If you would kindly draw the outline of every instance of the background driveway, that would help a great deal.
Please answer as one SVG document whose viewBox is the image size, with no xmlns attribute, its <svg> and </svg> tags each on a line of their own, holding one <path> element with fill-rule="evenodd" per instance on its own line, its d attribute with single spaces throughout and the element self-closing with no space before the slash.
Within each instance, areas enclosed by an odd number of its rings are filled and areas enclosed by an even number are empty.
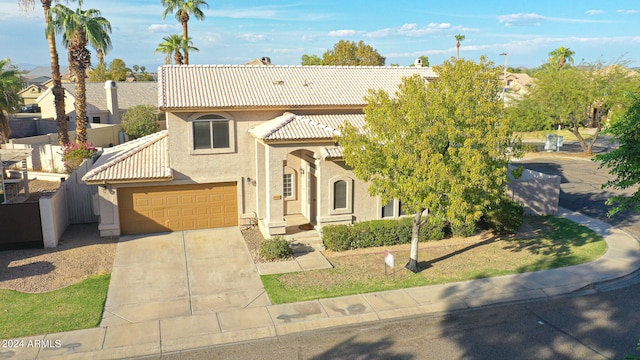
<svg viewBox="0 0 640 360">
<path fill-rule="evenodd" d="M 173 317 L 212 313 L 223 310 L 262 306 L 271 304 L 261 282 L 256 268 L 250 256 L 241 233 L 237 227 L 197 230 L 145 235 L 122 236 L 118 245 L 101 326 L 140 322 Z"/>
</svg>

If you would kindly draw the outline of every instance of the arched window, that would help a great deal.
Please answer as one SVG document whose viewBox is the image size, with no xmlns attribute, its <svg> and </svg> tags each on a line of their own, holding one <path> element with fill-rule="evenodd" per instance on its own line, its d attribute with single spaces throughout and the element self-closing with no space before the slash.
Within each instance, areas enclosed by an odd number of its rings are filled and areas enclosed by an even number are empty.
<svg viewBox="0 0 640 360">
<path fill-rule="evenodd" d="M 212 114 L 214 115 L 205 115 L 193 121 L 194 147 L 195 150 L 206 149 L 210 149 L 229 148 L 229 120 L 219 115 Z"/>
<path fill-rule="evenodd" d="M 216 153 L 233 151 L 234 147 L 234 130 L 233 121 L 227 117 L 219 114 L 203 114 L 192 120 L 191 133 L 192 133 L 193 145 L 192 149 L 193 153 Z"/>
<path fill-rule="evenodd" d="M 339 180 L 333 183 L 333 210 L 342 209 L 347 209 L 347 182 L 343 180 Z"/>
</svg>

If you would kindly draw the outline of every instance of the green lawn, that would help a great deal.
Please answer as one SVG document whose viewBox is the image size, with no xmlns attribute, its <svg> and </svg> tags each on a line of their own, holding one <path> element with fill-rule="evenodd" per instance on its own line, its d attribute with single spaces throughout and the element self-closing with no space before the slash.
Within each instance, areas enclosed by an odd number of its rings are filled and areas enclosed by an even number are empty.
<svg viewBox="0 0 640 360">
<path fill-rule="evenodd" d="M 546 217 L 525 217 L 527 231 L 521 238 L 511 237 L 497 237 L 487 231 L 468 239 L 448 239 L 421 244 L 419 259 L 423 271 L 415 274 L 403 268 L 409 257 L 409 245 L 335 253 L 325 252 L 327 258 L 335 267 L 331 269 L 274 275 L 262 275 L 261 279 L 272 302 L 276 304 L 396 289 L 453 282 L 556 268 L 587 262 L 602 256 L 607 250 L 606 242 L 592 230 L 563 218 L 550 216 Z M 384 274 L 384 250 L 389 250 L 394 254 L 396 267 L 394 275 Z"/>
<path fill-rule="evenodd" d="M 100 323 L 109 283 L 110 274 L 90 277 L 80 283 L 61 289 L 45 293 L 35 294 L 24 293 L 11 290 L 0 290 L 0 338 L 5 339 L 95 327 Z"/>
</svg>

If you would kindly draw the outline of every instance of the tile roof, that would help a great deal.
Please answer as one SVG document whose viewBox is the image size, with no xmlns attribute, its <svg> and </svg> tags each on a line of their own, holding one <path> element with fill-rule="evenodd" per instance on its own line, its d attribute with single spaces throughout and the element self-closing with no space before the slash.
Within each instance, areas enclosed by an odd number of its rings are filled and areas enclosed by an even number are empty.
<svg viewBox="0 0 640 360">
<path fill-rule="evenodd" d="M 158 92 L 158 83 L 154 82 L 117 82 L 118 106 L 120 109 L 125 110 L 131 107 L 139 105 L 148 105 L 157 106 Z M 103 111 L 108 111 L 105 86 L 105 82 L 87 82 L 86 87 L 87 107 Z M 75 83 L 62 83 L 64 89 L 75 97 Z"/>
<path fill-rule="evenodd" d="M 159 181 L 167 181 L 173 178 L 172 171 L 169 166 L 168 149 L 168 132 L 164 130 L 111 148 L 106 148 L 88 173 L 83 176 L 82 180 L 89 184 L 115 183 Z"/>
<path fill-rule="evenodd" d="M 341 159 L 343 156 L 343 151 L 344 149 L 340 146 L 335 146 L 333 147 L 325 147 L 321 149 L 322 160 L 326 160 Z"/>
<path fill-rule="evenodd" d="M 165 65 L 158 69 L 159 97 L 158 102 L 160 109 L 206 109 L 223 108 L 230 109 L 263 107 L 272 108 L 329 107 L 361 107 L 366 105 L 364 98 L 370 89 L 382 89 L 392 94 L 396 92 L 403 77 L 419 74 L 427 79 L 437 78 L 437 74 L 430 68 L 424 67 L 344 66 L 264 66 L 230 65 Z"/>
<path fill-rule="evenodd" d="M 358 114 L 298 115 L 286 111 L 284 114 L 274 119 L 265 122 L 250 129 L 249 133 L 255 137 L 266 142 L 282 141 L 323 140 L 331 140 L 340 133 L 339 129 L 346 121 L 361 129 L 364 125 L 364 114 Z"/>
</svg>

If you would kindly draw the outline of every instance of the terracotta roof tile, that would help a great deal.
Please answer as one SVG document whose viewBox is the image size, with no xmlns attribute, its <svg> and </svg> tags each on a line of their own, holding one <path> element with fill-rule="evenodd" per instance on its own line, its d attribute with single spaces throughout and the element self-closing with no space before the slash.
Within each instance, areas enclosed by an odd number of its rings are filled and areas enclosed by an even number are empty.
<svg viewBox="0 0 640 360">
<path fill-rule="evenodd" d="M 106 148 L 91 170 L 81 179 L 89 184 L 110 183 L 119 183 L 145 181 L 167 181 L 173 178 L 169 163 L 167 146 L 168 142 L 168 134 L 165 130 L 110 148 Z"/>
<path fill-rule="evenodd" d="M 364 97 L 368 94 L 369 89 L 382 89 L 392 94 L 396 92 L 403 77 L 419 74 L 428 80 L 438 77 L 431 68 L 409 67 L 355 66 L 272 66 L 220 65 L 165 65 L 158 69 L 159 98 L 158 103 L 160 108 L 167 109 L 253 108 L 258 107 L 282 108 L 351 106 L 360 107 L 365 105 Z"/>
</svg>

